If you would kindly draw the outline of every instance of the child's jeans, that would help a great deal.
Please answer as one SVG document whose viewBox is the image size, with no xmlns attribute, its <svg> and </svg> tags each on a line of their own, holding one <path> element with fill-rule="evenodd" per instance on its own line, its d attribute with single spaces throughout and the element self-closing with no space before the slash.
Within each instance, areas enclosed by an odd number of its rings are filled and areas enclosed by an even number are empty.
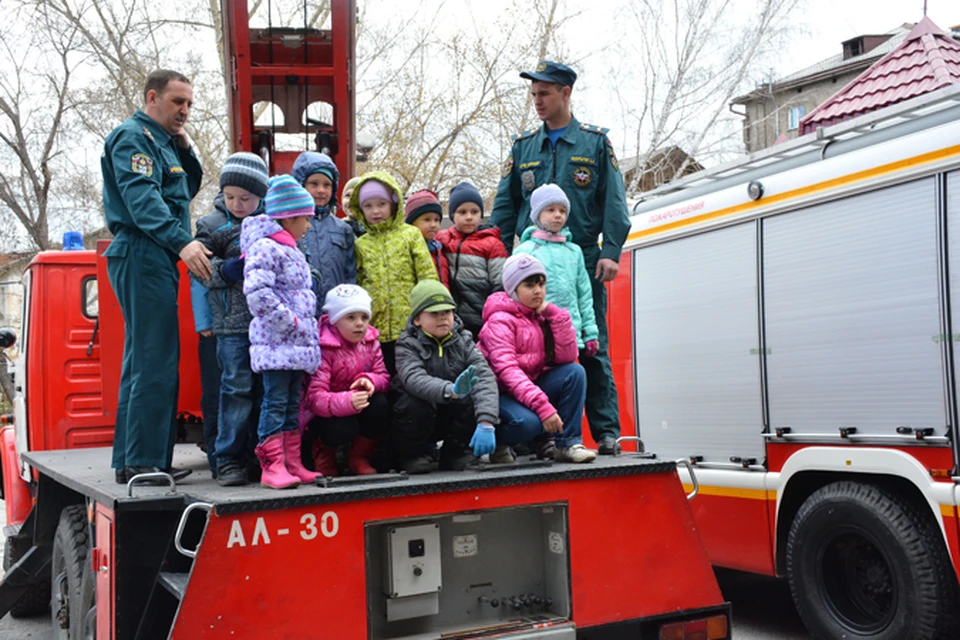
<svg viewBox="0 0 960 640">
<path fill-rule="evenodd" d="M 259 442 L 262 443 L 268 438 L 283 431 L 290 431 L 298 429 L 299 406 L 302 388 L 303 371 L 273 370 L 269 370 L 261 372 L 263 383 L 263 397 L 258 427 Z"/>
<path fill-rule="evenodd" d="M 216 441 L 217 464 L 222 465 L 229 461 L 241 463 L 247 457 L 256 424 L 256 408 L 262 394 L 260 376 L 252 371 L 249 353 L 250 344 L 248 334 L 230 334 L 217 336 L 217 355 L 222 373 L 220 386 L 219 431 Z"/>
<path fill-rule="evenodd" d="M 375 393 L 369 399 L 369 405 L 358 414 L 344 417 L 314 417 L 308 425 L 304 442 L 312 443 L 316 438 L 329 447 L 338 447 L 348 445 L 359 435 L 369 439 L 376 439 L 380 437 L 385 427 L 390 421 L 389 406 L 385 393 Z M 309 450 L 309 446 L 305 443 L 303 450 Z"/>
<path fill-rule="evenodd" d="M 198 354 L 201 382 L 201 409 L 203 420 L 203 437 L 209 466 L 212 471 L 216 471 L 216 443 L 218 432 L 219 399 L 221 380 L 221 371 L 218 363 L 217 346 L 217 337 L 213 335 L 199 335 Z"/>
<path fill-rule="evenodd" d="M 546 394 L 563 422 L 563 431 L 559 434 L 545 434 L 554 438 L 557 447 L 562 448 L 582 443 L 582 421 L 586 390 L 586 379 L 584 369 L 577 363 L 569 363 L 552 368 L 541 375 L 535 382 Z M 500 396 L 500 424 L 497 428 L 496 439 L 498 444 L 513 445 L 531 442 L 545 435 L 542 422 L 536 413 L 518 402 L 514 397 L 505 394 Z"/>
<path fill-rule="evenodd" d="M 399 460 L 406 460 L 426 455 L 429 449 L 439 440 L 445 441 L 440 456 L 447 455 L 453 457 L 462 455 L 472 437 L 476 424 L 473 400 L 468 397 L 437 405 L 402 391 L 397 397 L 393 410 L 392 443 L 391 453 Z"/>
</svg>

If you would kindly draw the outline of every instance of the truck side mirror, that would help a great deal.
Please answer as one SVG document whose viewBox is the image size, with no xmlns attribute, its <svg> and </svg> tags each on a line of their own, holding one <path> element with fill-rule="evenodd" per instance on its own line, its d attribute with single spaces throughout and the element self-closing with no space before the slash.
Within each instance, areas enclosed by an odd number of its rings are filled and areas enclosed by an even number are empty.
<svg viewBox="0 0 960 640">
<path fill-rule="evenodd" d="M 16 335 L 13 330 L 7 329 L 0 329 L 0 349 L 4 349 L 8 348 L 12 346 L 16 343 Z"/>
</svg>

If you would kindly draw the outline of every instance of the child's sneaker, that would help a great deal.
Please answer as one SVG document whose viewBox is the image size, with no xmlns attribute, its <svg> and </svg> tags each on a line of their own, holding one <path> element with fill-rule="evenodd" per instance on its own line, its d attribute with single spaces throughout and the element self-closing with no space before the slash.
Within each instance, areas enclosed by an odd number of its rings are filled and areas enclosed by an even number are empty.
<svg viewBox="0 0 960 640">
<path fill-rule="evenodd" d="M 555 456 L 556 447 L 553 439 L 548 439 L 538 443 L 536 450 L 536 458 L 542 460 L 553 460 Z"/>
<path fill-rule="evenodd" d="M 402 460 L 400 464 L 402 470 L 409 475 L 416 475 L 429 473 L 431 469 L 431 462 L 430 458 L 424 455 L 413 458 Z"/>
<path fill-rule="evenodd" d="M 440 470 L 461 471 L 465 470 L 467 466 L 476 461 L 472 453 L 468 452 L 457 454 L 449 454 L 441 449 L 441 454 L 438 465 Z"/>
<path fill-rule="evenodd" d="M 583 463 L 591 462 L 597 458 L 597 452 L 586 448 L 583 444 L 576 444 L 569 447 L 556 447 L 554 454 L 554 459 L 560 462 Z"/>
<path fill-rule="evenodd" d="M 217 466 L 217 481 L 219 485 L 225 487 L 242 486 L 247 484 L 247 479 L 241 466 L 238 462 L 231 460 Z"/>
<path fill-rule="evenodd" d="M 516 459 L 509 445 L 497 445 L 495 450 L 489 457 L 491 463 L 502 464 L 514 463 Z"/>
</svg>

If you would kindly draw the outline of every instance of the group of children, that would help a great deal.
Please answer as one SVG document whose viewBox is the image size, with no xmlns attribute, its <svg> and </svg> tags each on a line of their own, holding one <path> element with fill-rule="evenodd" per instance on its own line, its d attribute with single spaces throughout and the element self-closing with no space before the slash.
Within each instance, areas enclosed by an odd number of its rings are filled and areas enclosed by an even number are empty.
<svg viewBox="0 0 960 640">
<path fill-rule="evenodd" d="M 465 181 L 452 189 L 447 204 L 453 227 L 441 230 L 443 208 L 435 192 L 417 191 L 404 203 L 402 191 L 390 174 L 375 171 L 349 181 L 342 195 L 351 218 L 336 217 L 339 171 L 327 155 L 307 151 L 299 156 L 290 175 L 269 176 L 263 160 L 253 153 L 233 153 L 223 167 L 215 211 L 197 222 L 197 238 L 213 252 L 213 277 L 195 281 L 195 315 L 209 309 L 221 375 L 216 438 L 206 441 L 212 469 L 222 486 L 243 485 L 259 472 L 261 485 L 280 490 L 338 474 L 344 466 L 359 476 L 397 467 L 409 473 L 428 473 L 436 457 L 442 470 L 461 470 L 483 454 L 496 464 L 515 460 L 511 446 L 526 445 L 540 458 L 569 462 L 592 462 L 597 453 L 582 446 L 581 431 L 586 385 L 578 355 L 596 352 L 598 332 L 582 253 L 565 228 L 570 203 L 557 185 L 543 185 L 531 194 L 531 226 L 509 259 L 498 229 L 482 225 L 484 202 L 477 188 Z"/>
</svg>

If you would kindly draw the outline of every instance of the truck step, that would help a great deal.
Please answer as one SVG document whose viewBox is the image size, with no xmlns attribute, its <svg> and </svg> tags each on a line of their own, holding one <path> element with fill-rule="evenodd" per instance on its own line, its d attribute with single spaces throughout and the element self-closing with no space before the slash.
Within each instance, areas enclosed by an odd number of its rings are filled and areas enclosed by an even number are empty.
<svg viewBox="0 0 960 640">
<path fill-rule="evenodd" d="M 158 582 L 168 590 L 178 601 L 182 601 L 189 579 L 189 574 L 181 572 L 159 572 Z"/>
</svg>

